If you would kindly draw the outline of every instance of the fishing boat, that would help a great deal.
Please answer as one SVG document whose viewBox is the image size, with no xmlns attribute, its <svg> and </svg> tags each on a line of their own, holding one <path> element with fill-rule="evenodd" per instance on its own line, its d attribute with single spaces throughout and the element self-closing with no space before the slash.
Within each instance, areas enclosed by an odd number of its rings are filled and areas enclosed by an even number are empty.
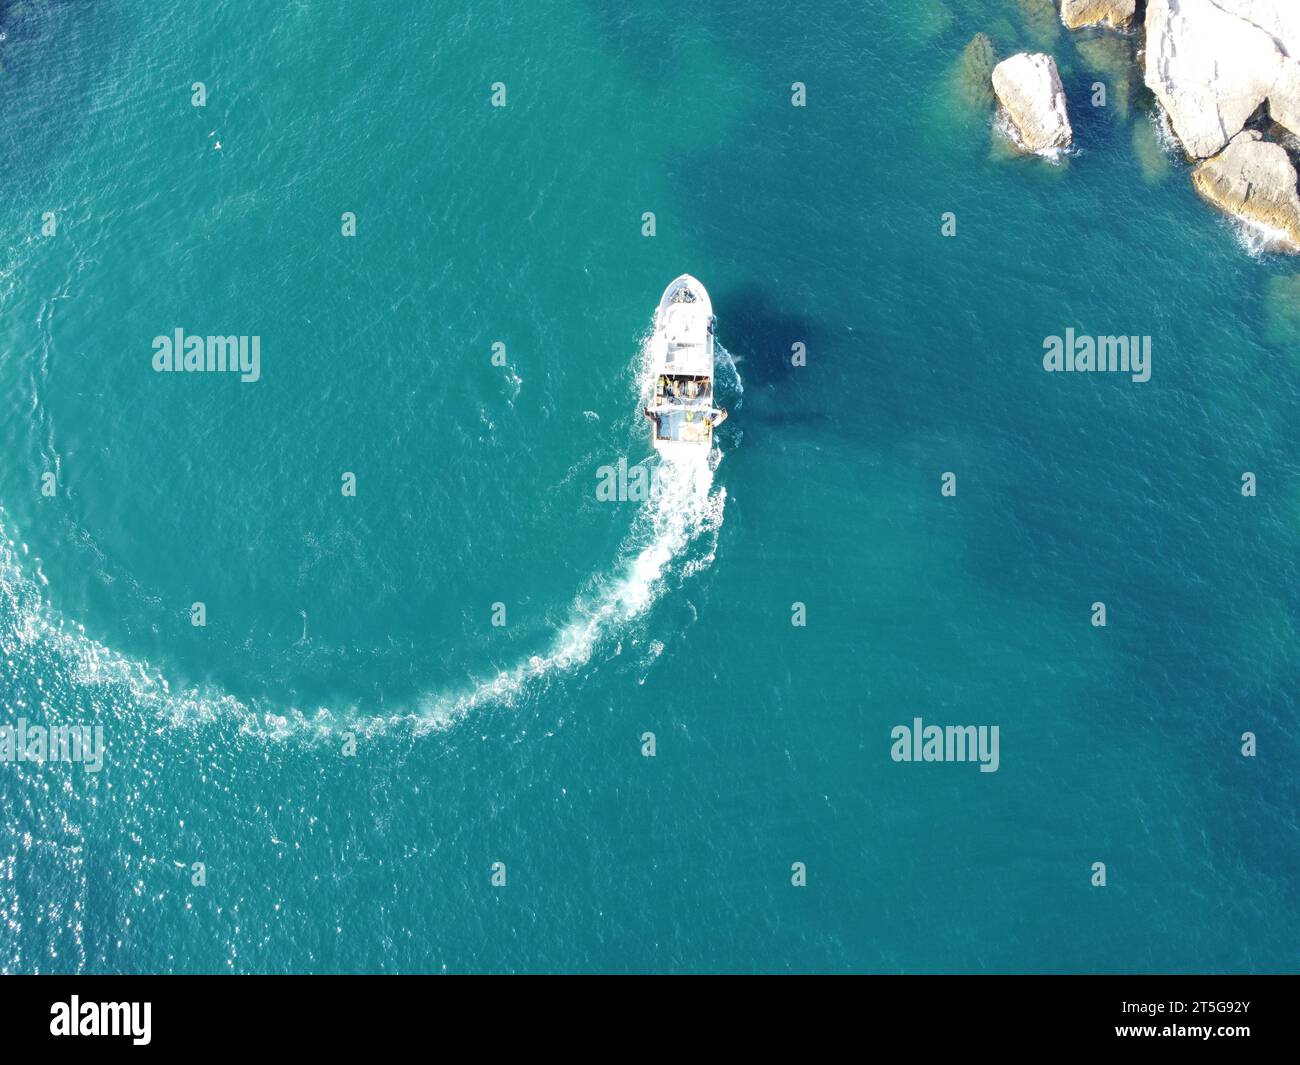
<svg viewBox="0 0 1300 1065">
<path fill-rule="evenodd" d="M 702 283 L 687 273 L 674 279 L 665 289 L 656 311 L 649 351 L 654 388 L 651 402 L 644 412 L 653 425 L 653 446 L 667 456 L 706 453 L 711 446 L 713 430 L 726 418 L 726 410 L 714 406 L 714 316 L 709 296 Z"/>
</svg>

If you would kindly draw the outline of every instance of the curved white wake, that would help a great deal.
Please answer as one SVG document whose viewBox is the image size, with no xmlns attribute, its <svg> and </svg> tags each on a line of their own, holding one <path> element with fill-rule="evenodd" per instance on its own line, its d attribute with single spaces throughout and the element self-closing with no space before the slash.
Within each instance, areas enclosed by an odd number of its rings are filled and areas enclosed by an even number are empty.
<svg viewBox="0 0 1300 1065">
<path fill-rule="evenodd" d="M 653 493 L 641 506 L 619 550 L 613 577 L 592 578 L 592 591 L 578 595 L 570 609 L 568 622 L 556 633 L 548 649 L 458 694 L 435 693 L 419 701 L 419 718 L 426 727 L 443 728 L 483 705 L 511 705 L 529 687 L 556 673 L 574 670 L 588 663 L 601 640 L 619 632 L 648 609 L 662 591 L 672 563 L 695 541 L 707 537 L 708 549 L 682 571 L 685 578 L 712 562 L 724 511 L 726 492 L 712 485 L 722 454 L 716 449 L 670 461 L 658 461 L 653 470 Z M 643 344 L 641 362 L 636 378 L 640 395 L 639 407 L 648 404 L 652 388 L 652 377 Z M 744 390 L 733 357 L 718 344 L 715 349 L 738 397 Z M 642 430 L 640 418 L 633 429 Z"/>
<path fill-rule="evenodd" d="M 639 507 L 610 573 L 593 577 L 570 605 L 567 620 L 544 651 L 487 680 L 456 693 L 435 692 L 418 699 L 412 709 L 378 717 L 359 710 L 337 712 L 322 708 L 308 716 L 298 709 L 276 712 L 250 705 L 228 694 L 189 689 L 175 693 L 161 673 L 88 637 L 83 627 L 53 615 L 36 580 L 26 574 L 26 545 L 7 539 L 4 510 L 0 505 L 0 657 L 0 673 L 26 674 L 38 684 L 53 654 L 66 678 L 82 690 L 124 691 L 133 708 L 150 710 L 178 725 L 212 720 L 219 716 L 235 716 L 243 732 L 279 739 L 293 733 L 327 735 L 341 726 L 367 733 L 399 721 L 410 721 L 418 731 L 446 728 L 481 706 L 513 706 L 521 694 L 555 674 L 576 670 L 588 663 L 602 641 L 622 634 L 628 624 L 644 614 L 665 588 L 674 563 L 699 539 L 707 545 L 677 575 L 685 579 L 713 561 L 727 493 L 712 484 L 722 455 L 716 449 L 702 455 L 655 465 L 652 496 Z M 718 345 L 719 364 L 738 400 L 744 390 L 731 355 Z M 645 400 L 649 393 L 649 374 L 643 368 L 636 376 Z M 119 713 L 128 709 L 112 699 Z M 633 430 L 643 429 L 638 417 Z"/>
<path fill-rule="evenodd" d="M 577 596 L 569 611 L 569 620 L 555 635 L 545 653 L 532 656 L 494 678 L 456 695 L 436 694 L 419 701 L 420 720 L 432 728 L 445 727 L 482 705 L 511 705 L 527 686 L 555 673 L 574 670 L 588 663 L 601 640 L 624 629 L 626 624 L 644 613 L 657 597 L 670 564 L 692 541 L 703 535 L 714 537 L 707 558 L 711 558 L 725 503 L 725 490 L 711 491 L 718 452 L 693 462 L 660 464 L 655 473 L 655 493 L 642 506 L 620 550 L 619 577 L 594 580 L 596 591 Z"/>
</svg>

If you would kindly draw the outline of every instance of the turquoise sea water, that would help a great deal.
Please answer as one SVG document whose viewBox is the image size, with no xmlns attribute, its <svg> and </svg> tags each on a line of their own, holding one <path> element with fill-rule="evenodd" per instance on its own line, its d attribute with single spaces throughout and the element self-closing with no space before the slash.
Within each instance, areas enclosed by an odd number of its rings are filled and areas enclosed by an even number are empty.
<svg viewBox="0 0 1300 1065">
<path fill-rule="evenodd" d="M 1296 311 L 1286 298 L 1300 263 L 1257 254 L 1192 192 L 1185 164 L 1159 147 L 1137 73 L 1110 63 L 1110 107 L 1087 107 L 1096 58 L 1031 2 L 721 2 L 667 17 L 662 6 L 589 3 L 26 2 L 5 4 L 0 59 L 0 721 L 101 724 L 105 768 L 0 764 L 0 971 L 1271 971 L 1293 969 L 1300 946 L 1299 469 Z M 655 502 L 598 503 L 599 466 L 653 461 L 639 407 L 641 344 L 663 285 L 686 270 L 709 286 L 718 318 L 720 390 L 732 413 L 709 469 L 664 474 Z M 958 83 L 959 53 L 980 30 L 1005 54 L 1032 45 L 1057 55 L 1073 109 L 1078 150 L 1059 165 L 1010 157 Z M 261 336 L 261 381 L 151 371 L 152 338 L 174 331 Z M 890 728 L 914 719 L 1001 727 L 1001 768 L 891 762 Z M 1151 335 L 1153 378 L 1043 373 L 1042 338 L 1065 332 Z"/>
</svg>

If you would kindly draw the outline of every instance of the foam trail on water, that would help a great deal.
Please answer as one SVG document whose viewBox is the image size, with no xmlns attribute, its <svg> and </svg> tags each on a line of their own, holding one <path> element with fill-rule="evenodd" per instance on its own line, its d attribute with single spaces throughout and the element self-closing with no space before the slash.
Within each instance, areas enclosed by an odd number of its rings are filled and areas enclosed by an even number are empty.
<svg viewBox="0 0 1300 1065">
<path fill-rule="evenodd" d="M 87 636 L 82 626 L 58 616 L 47 603 L 39 583 L 26 573 L 30 565 L 40 574 L 39 560 L 25 559 L 26 545 L 7 538 L 5 512 L 0 505 L 0 678 L 55 676 L 81 694 L 99 693 L 106 713 L 118 716 L 145 710 L 177 726 L 234 718 L 243 734 L 278 740 L 292 735 L 325 737 L 341 726 L 371 733 L 406 720 L 420 732 L 447 727 L 481 706 L 513 706 L 521 694 L 558 673 L 574 671 L 589 662 L 602 641 L 620 635 L 652 606 L 673 576 L 674 565 L 697 540 L 706 546 L 682 566 L 676 577 L 683 580 L 712 563 L 727 493 L 713 484 L 722 453 L 714 449 L 671 461 L 654 461 L 653 492 L 639 507 L 609 572 L 592 576 L 570 605 L 566 619 L 545 650 L 459 693 L 433 692 L 417 701 L 415 707 L 379 717 L 357 709 L 335 711 L 322 707 L 309 715 L 298 708 L 281 709 L 243 701 L 227 693 L 196 688 L 174 691 L 162 673 Z M 732 356 L 718 345 L 719 385 L 735 394 L 735 406 L 744 390 Z M 635 375 L 645 404 L 651 388 L 645 359 Z M 643 439 L 644 423 L 636 417 L 628 443 Z"/>
<path fill-rule="evenodd" d="M 282 736 L 307 721 L 297 710 L 283 715 L 265 714 L 227 694 L 206 692 L 193 688 L 174 693 L 165 677 L 146 663 L 137 661 L 87 636 L 84 627 L 59 616 L 45 602 L 40 584 L 26 573 L 32 561 L 25 545 L 7 537 L 5 509 L 0 505 L 0 693 L 19 692 L 31 683 L 51 703 L 49 708 L 62 714 L 73 708 L 118 717 L 141 710 L 152 712 L 176 725 L 214 720 L 218 715 L 235 717 L 243 733 Z M 0 710 L 13 710 L 6 701 L 0 697 Z"/>
<path fill-rule="evenodd" d="M 578 596 L 570 608 L 568 621 L 557 631 L 546 652 L 532 656 L 497 676 L 457 695 L 433 694 L 420 702 L 420 716 L 426 727 L 446 727 L 484 705 L 512 705 L 525 688 L 558 672 L 575 670 L 589 662 L 601 639 L 623 630 L 627 624 L 646 612 L 658 596 L 671 563 L 694 540 L 704 534 L 714 538 L 722 520 L 726 491 L 711 491 L 718 452 L 697 459 L 663 464 L 656 469 L 656 487 L 651 499 L 644 503 L 619 551 L 618 576 L 592 579 L 593 590 Z"/>
<path fill-rule="evenodd" d="M 590 661 L 601 640 L 624 631 L 627 625 L 646 612 L 662 592 L 673 564 L 697 540 L 707 541 L 707 552 L 684 567 L 681 576 L 686 578 L 712 561 L 725 506 L 726 492 L 712 484 L 722 455 L 716 448 L 667 461 L 658 460 L 653 468 L 653 492 L 639 509 L 619 549 L 612 574 L 592 578 L 570 607 L 567 622 L 558 630 L 546 651 L 458 694 L 435 693 L 420 701 L 421 724 L 426 728 L 444 728 L 484 705 L 512 705 L 532 685 L 540 685 L 556 673 L 576 670 Z M 737 396 L 743 395 L 743 386 L 732 355 L 717 344 L 715 358 Z M 644 345 L 636 377 L 641 407 L 648 403 L 652 388 L 650 364 Z M 638 418 L 633 432 L 645 432 Z"/>
</svg>

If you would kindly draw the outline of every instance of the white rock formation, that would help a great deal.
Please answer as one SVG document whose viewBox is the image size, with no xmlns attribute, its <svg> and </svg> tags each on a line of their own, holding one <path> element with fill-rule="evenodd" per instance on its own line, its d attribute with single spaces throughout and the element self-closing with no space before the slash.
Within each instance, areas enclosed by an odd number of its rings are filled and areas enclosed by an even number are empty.
<svg viewBox="0 0 1300 1065">
<path fill-rule="evenodd" d="M 1136 0 L 1061 0 L 1061 20 L 1067 28 L 1076 29 L 1087 26 L 1107 25 L 1116 28 L 1126 27 L 1132 23 L 1136 10 Z"/>
<path fill-rule="evenodd" d="M 1300 134 L 1300 0 L 1149 0 L 1146 16 L 1145 80 L 1168 114 L 1174 130 L 1190 156 L 1204 159 L 1221 151 L 1266 100 L 1271 117 L 1292 132 Z"/>
<path fill-rule="evenodd" d="M 992 73 L 994 92 L 1010 120 L 1020 144 L 1025 150 L 1041 154 L 1049 154 L 1070 146 L 1072 139 L 1072 129 L 1069 121 L 1065 95 L 1055 60 L 1045 53 L 1019 53 L 997 64 Z"/>
<path fill-rule="evenodd" d="M 1275 235 L 1274 240 L 1284 251 L 1300 251 L 1300 196 L 1297 192 L 1297 173 L 1285 149 L 1279 145 L 1265 140 L 1256 130 L 1246 130 L 1236 135 L 1222 152 L 1203 162 L 1193 171 L 1193 183 L 1203 196 L 1222 209 Z"/>
</svg>

